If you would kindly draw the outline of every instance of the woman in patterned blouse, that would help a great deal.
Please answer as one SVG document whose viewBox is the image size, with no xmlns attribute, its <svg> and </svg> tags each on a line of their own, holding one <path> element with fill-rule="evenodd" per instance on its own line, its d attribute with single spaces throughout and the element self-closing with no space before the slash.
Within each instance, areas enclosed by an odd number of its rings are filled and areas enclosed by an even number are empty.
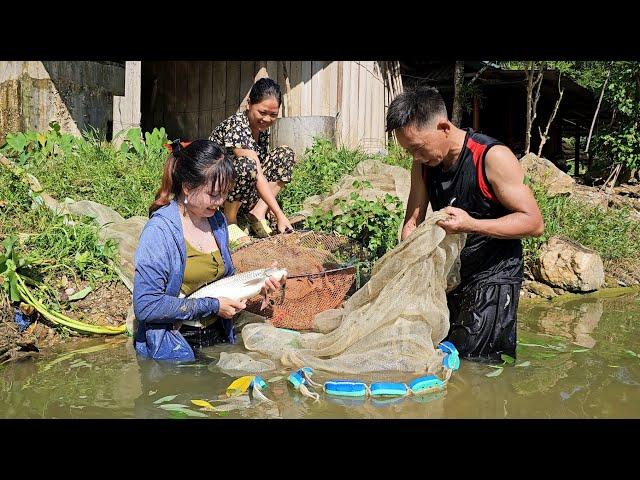
<svg viewBox="0 0 640 480">
<path fill-rule="evenodd" d="M 255 83 L 250 91 L 247 109 L 233 115 L 220 123 L 212 132 L 209 139 L 225 147 L 232 156 L 234 165 L 235 185 L 228 197 L 224 210 L 229 226 L 230 241 L 239 240 L 247 235 L 237 225 L 238 214 L 246 216 L 252 230 L 259 237 L 269 236 L 272 232 L 266 219 L 267 210 L 271 210 L 277 220 L 277 228 L 280 233 L 293 231 L 292 227 L 276 200 L 276 196 L 283 186 L 291 181 L 291 172 L 295 163 L 293 150 L 288 145 L 269 150 L 269 127 L 276 121 L 282 100 L 282 94 L 279 85 L 269 78 L 262 78 Z"/>
</svg>

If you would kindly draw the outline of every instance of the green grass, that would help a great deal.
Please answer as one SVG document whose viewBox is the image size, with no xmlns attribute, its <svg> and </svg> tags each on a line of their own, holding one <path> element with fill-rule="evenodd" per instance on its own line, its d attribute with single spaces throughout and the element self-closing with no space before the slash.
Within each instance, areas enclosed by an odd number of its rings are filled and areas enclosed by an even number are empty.
<svg viewBox="0 0 640 480">
<path fill-rule="evenodd" d="M 312 147 L 306 150 L 303 157 L 294 168 L 291 182 L 283 188 L 278 197 L 279 203 L 286 215 L 291 215 L 301 210 L 304 200 L 311 196 L 328 193 L 334 185 L 338 183 L 343 176 L 352 173 L 357 164 L 369 158 L 375 158 L 387 164 L 399 166 L 407 169 L 411 169 L 411 159 L 402 148 L 394 144 L 390 144 L 388 154 L 384 156 L 370 156 L 358 149 L 337 148 L 329 140 L 316 138 Z"/>
<path fill-rule="evenodd" d="M 116 280 L 117 276 L 111 265 L 116 255 L 116 245 L 112 242 L 103 243 L 99 241 L 97 228 L 89 218 L 57 215 L 41 204 L 41 197 L 33 195 L 19 168 L 15 171 L 0 165 L 0 235 L 0 240 L 16 235 L 19 239 L 18 252 L 36 261 L 37 267 L 37 276 L 49 285 L 57 285 L 63 275 L 73 281 L 86 280 L 91 283 L 110 282 Z M 48 294 L 50 300 L 55 302 L 54 294 L 51 290 Z"/>
<path fill-rule="evenodd" d="M 413 160 L 412 158 L 402 147 L 395 143 L 390 143 L 388 147 L 388 153 L 380 160 L 387 164 L 399 166 L 405 169 L 410 171 L 412 166 Z"/>
<path fill-rule="evenodd" d="M 39 180 L 45 191 L 60 201 L 67 197 L 75 200 L 91 200 L 113 208 L 125 218 L 137 215 L 147 216 L 149 207 L 160 184 L 163 168 L 168 152 L 162 145 L 167 141 L 164 128 L 145 134 L 146 143 L 142 142 L 139 129 L 131 129 L 127 134 L 120 148 L 116 149 L 112 143 L 106 141 L 95 131 L 85 132 L 82 138 L 60 133 L 58 125 L 52 124 L 51 129 L 45 133 L 29 132 L 25 134 L 19 133 L 7 135 L 7 144 L 3 146 L 0 152 L 11 158 Z"/>
<path fill-rule="evenodd" d="M 630 210 L 626 208 L 611 208 L 607 209 L 578 202 L 566 197 L 557 196 L 550 199 L 543 187 L 533 184 L 533 191 L 543 216 L 545 224 L 545 231 L 542 237 L 524 239 L 523 244 L 525 255 L 525 261 L 530 265 L 536 260 L 540 246 L 554 235 L 564 236 L 598 252 L 604 261 L 626 260 L 630 259 L 637 260 L 640 256 L 640 222 L 635 221 L 631 216 Z"/>
<path fill-rule="evenodd" d="M 106 144 L 86 145 L 77 154 L 65 156 L 50 156 L 30 165 L 30 172 L 38 178 L 46 191 L 56 198 L 61 200 L 67 197 L 77 200 L 91 200 L 109 206 L 126 218 L 137 215 L 146 216 L 150 205 L 159 186 L 166 155 L 153 158 L 136 157 L 128 158 Z"/>
</svg>

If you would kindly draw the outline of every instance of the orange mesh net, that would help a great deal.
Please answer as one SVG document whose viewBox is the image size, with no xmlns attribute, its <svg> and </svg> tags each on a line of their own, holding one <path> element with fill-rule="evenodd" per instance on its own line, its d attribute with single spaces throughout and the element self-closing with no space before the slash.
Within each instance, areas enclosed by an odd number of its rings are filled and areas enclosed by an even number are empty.
<svg viewBox="0 0 640 480">
<path fill-rule="evenodd" d="M 261 311 L 262 298 L 256 297 L 247 301 L 247 310 L 267 317 L 268 321 L 276 327 L 297 330 L 307 330 L 311 328 L 314 317 L 317 313 L 340 306 L 353 283 L 356 275 L 356 268 L 351 264 L 362 258 L 361 246 L 346 237 L 311 231 L 296 231 L 289 234 L 281 234 L 259 240 L 239 248 L 233 252 L 232 256 L 235 267 L 239 273 L 250 270 L 269 267 L 276 260 L 279 266 L 287 269 L 288 277 L 285 289 L 280 293 L 270 294 L 269 305 Z"/>
</svg>

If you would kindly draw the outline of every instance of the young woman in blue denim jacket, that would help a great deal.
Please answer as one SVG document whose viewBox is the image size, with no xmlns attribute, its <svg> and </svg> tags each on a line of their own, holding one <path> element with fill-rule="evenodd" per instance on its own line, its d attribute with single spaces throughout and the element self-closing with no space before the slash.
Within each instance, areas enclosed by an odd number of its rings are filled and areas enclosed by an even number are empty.
<svg viewBox="0 0 640 480">
<path fill-rule="evenodd" d="M 245 303 L 222 297 L 193 299 L 178 297 L 181 292 L 188 295 L 203 285 L 235 273 L 229 249 L 229 240 L 225 215 L 219 210 L 234 183 L 232 161 L 218 144 L 208 140 L 198 140 L 188 143 L 177 140 L 171 144 L 171 151 L 164 168 L 161 186 L 149 211 L 150 218 L 142 231 L 135 255 L 133 303 L 137 326 L 134 340 L 137 353 L 142 357 L 167 360 L 195 360 L 193 346 L 205 346 L 220 342 L 234 343 L 233 316 L 245 308 Z M 269 279 L 264 287 L 267 292 L 275 291 L 281 285 L 274 279 Z M 182 321 L 198 319 L 206 327 L 200 328 L 183 326 Z"/>
</svg>

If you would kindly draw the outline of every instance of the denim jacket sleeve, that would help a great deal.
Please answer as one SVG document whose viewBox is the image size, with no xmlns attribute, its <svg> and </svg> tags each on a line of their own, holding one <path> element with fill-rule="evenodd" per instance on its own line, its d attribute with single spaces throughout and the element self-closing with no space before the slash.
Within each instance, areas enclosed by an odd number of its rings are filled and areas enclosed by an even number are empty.
<svg viewBox="0 0 640 480">
<path fill-rule="evenodd" d="M 187 299 L 167 294 L 168 285 L 171 277 L 181 273 L 172 267 L 176 263 L 171 261 L 172 256 L 179 255 L 178 251 L 169 247 L 166 232 L 154 225 L 148 225 L 142 232 L 135 256 L 135 266 L 133 300 L 134 311 L 137 319 L 150 323 L 172 323 L 176 321 L 196 319 L 216 314 L 219 310 L 219 300 L 214 298 Z"/>
</svg>

